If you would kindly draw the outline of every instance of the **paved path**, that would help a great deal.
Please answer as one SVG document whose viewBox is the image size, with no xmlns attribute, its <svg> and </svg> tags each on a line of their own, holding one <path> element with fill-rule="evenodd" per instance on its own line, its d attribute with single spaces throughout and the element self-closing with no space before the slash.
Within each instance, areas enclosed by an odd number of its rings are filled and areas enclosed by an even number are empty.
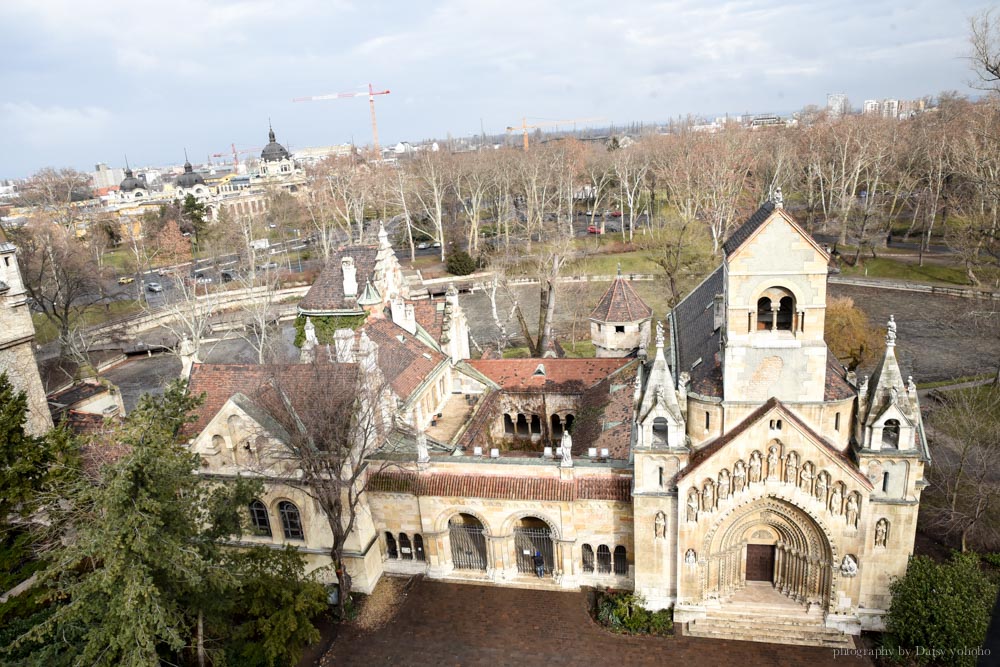
<svg viewBox="0 0 1000 667">
<path fill-rule="evenodd" d="M 589 618 L 584 593 L 539 591 L 422 581 L 413 586 L 394 619 L 372 633 L 345 626 L 322 664 L 327 665 L 379 665 L 436 666 L 515 665 L 519 666 L 602 665 L 615 667 L 676 664 L 688 667 L 718 667 L 722 665 L 807 667 L 871 665 L 869 660 L 851 656 L 836 657 L 830 649 L 692 638 L 624 637 L 605 632 Z"/>
</svg>

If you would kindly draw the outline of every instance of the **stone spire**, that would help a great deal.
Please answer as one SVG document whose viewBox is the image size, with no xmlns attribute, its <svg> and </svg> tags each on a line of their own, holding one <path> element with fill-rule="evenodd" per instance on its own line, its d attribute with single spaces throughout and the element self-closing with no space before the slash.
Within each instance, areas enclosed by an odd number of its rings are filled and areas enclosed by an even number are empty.
<svg viewBox="0 0 1000 667">
<path fill-rule="evenodd" d="M 644 418 L 655 406 L 660 405 L 678 421 L 682 421 L 680 406 L 677 399 L 674 381 L 665 357 L 665 336 L 662 322 L 657 320 L 655 342 L 656 350 L 646 384 L 646 388 L 640 408 L 640 418 Z"/>
<path fill-rule="evenodd" d="M 909 395 L 908 384 L 904 379 L 895 354 L 897 335 L 897 323 L 891 314 L 887 324 L 886 341 L 886 349 L 883 357 L 870 379 L 862 384 L 859 393 L 862 423 L 868 425 L 874 422 L 890 405 L 895 404 L 907 415 L 911 415 L 916 399 L 916 391 Z"/>
</svg>

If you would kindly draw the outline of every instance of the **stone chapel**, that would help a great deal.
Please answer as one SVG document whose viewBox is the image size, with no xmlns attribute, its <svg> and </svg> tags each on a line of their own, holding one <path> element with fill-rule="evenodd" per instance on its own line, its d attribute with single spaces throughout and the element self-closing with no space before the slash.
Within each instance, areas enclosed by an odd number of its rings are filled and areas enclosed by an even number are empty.
<svg viewBox="0 0 1000 667">
<path fill-rule="evenodd" d="M 437 579 L 560 589 L 594 586 L 636 590 L 652 609 L 671 607 L 690 633 L 735 638 L 766 636 L 789 643 L 848 645 L 847 635 L 881 627 L 891 578 L 903 574 L 912 549 L 928 451 L 914 382 L 902 373 L 895 356 L 896 323 L 890 320 L 884 357 L 871 377 L 858 380 L 835 360 L 824 340 L 828 256 L 778 203 L 768 201 L 726 240 L 722 264 L 669 313 L 664 326 L 619 274 L 591 315 L 597 358 L 471 359 L 467 321 L 454 288 L 442 300 L 412 298 L 383 231 L 377 245 L 339 249 L 299 307 L 308 322 L 302 363 L 329 364 L 329 387 L 304 386 L 293 402 L 323 400 L 324 393 L 354 391 L 349 381 L 363 367 L 387 382 L 385 447 L 368 460 L 363 514 L 349 543 L 348 566 L 356 589 L 369 592 L 383 574 L 422 574 Z M 206 404 L 187 435 L 207 474 L 225 476 L 265 470 L 267 492 L 246 509 L 252 530 L 243 541 L 296 546 L 316 569 L 328 565 L 329 528 L 291 469 L 269 466 L 268 451 L 283 437 L 259 399 L 265 367 L 194 364 L 190 391 L 206 394 Z M 319 343 L 311 320 L 327 317 L 363 320 L 355 329 L 337 330 L 333 344 Z M 546 577 L 536 578 L 531 555 L 542 552 Z"/>
</svg>

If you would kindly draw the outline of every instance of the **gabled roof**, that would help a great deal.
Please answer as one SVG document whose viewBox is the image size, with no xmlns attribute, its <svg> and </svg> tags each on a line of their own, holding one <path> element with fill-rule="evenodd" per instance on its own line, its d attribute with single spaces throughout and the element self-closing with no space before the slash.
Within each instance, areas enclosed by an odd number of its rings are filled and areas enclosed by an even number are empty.
<svg viewBox="0 0 1000 667">
<path fill-rule="evenodd" d="M 726 255 L 730 255 L 737 249 L 757 231 L 775 210 L 775 206 L 773 202 L 767 201 L 739 227 L 730 236 L 723 244 L 723 250 Z"/>
<path fill-rule="evenodd" d="M 542 358 L 527 358 L 529 359 L 469 360 L 468 364 L 497 384 L 503 391 L 514 392 L 543 393 L 582 393 L 633 361 L 628 358 L 574 358 L 570 359 Z"/>
<path fill-rule="evenodd" d="M 316 315 L 333 314 L 341 312 L 363 312 L 356 297 L 345 297 L 343 289 L 343 271 L 341 261 L 344 257 L 351 257 L 355 262 L 357 283 L 361 292 L 367 280 L 375 281 L 375 270 L 378 246 L 350 246 L 339 249 L 331 255 L 326 265 L 299 305 L 300 312 Z"/>
<path fill-rule="evenodd" d="M 378 364 L 383 376 L 397 396 L 405 401 L 442 363 L 448 361 L 448 357 L 423 342 L 386 318 L 370 318 L 363 328 L 372 341 L 378 345 Z"/>
<path fill-rule="evenodd" d="M 652 316 L 652 310 L 638 295 L 627 281 L 620 274 L 613 281 L 591 313 L 589 318 L 602 322 L 621 323 L 642 321 Z"/>
<path fill-rule="evenodd" d="M 714 303 L 716 295 L 724 292 L 724 269 L 721 265 L 680 302 L 676 305 L 669 315 L 671 335 L 671 354 L 673 362 L 674 381 L 678 381 L 681 372 L 691 373 L 692 389 L 698 393 L 710 396 L 721 396 L 722 388 L 721 372 L 713 373 L 717 363 L 716 356 L 720 349 L 720 330 L 715 327 Z M 718 379 L 717 386 L 715 380 L 716 374 Z"/>
<path fill-rule="evenodd" d="M 718 452 L 724 449 L 727 445 L 752 426 L 760 421 L 774 409 L 779 409 L 786 422 L 792 423 L 803 432 L 825 453 L 860 483 L 871 490 L 872 482 L 857 469 L 852 459 L 832 445 L 814 430 L 802 419 L 776 398 L 772 397 L 738 424 L 724 434 L 692 454 L 687 467 L 678 475 L 678 480 L 685 478 Z"/>
</svg>

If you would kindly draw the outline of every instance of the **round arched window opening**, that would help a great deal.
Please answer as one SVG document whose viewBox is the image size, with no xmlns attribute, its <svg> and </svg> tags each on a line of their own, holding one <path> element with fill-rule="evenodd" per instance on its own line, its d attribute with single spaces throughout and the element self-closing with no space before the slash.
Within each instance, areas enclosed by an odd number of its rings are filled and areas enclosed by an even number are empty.
<svg viewBox="0 0 1000 667">
<path fill-rule="evenodd" d="M 796 309 L 794 295 L 786 289 L 781 287 L 773 287 L 766 289 L 757 302 L 757 331 L 795 331 L 795 317 Z"/>
<path fill-rule="evenodd" d="M 882 441 L 883 447 L 894 448 L 898 448 L 900 433 L 900 424 L 898 420 L 892 419 L 888 419 L 884 425 L 882 435 Z"/>
</svg>

